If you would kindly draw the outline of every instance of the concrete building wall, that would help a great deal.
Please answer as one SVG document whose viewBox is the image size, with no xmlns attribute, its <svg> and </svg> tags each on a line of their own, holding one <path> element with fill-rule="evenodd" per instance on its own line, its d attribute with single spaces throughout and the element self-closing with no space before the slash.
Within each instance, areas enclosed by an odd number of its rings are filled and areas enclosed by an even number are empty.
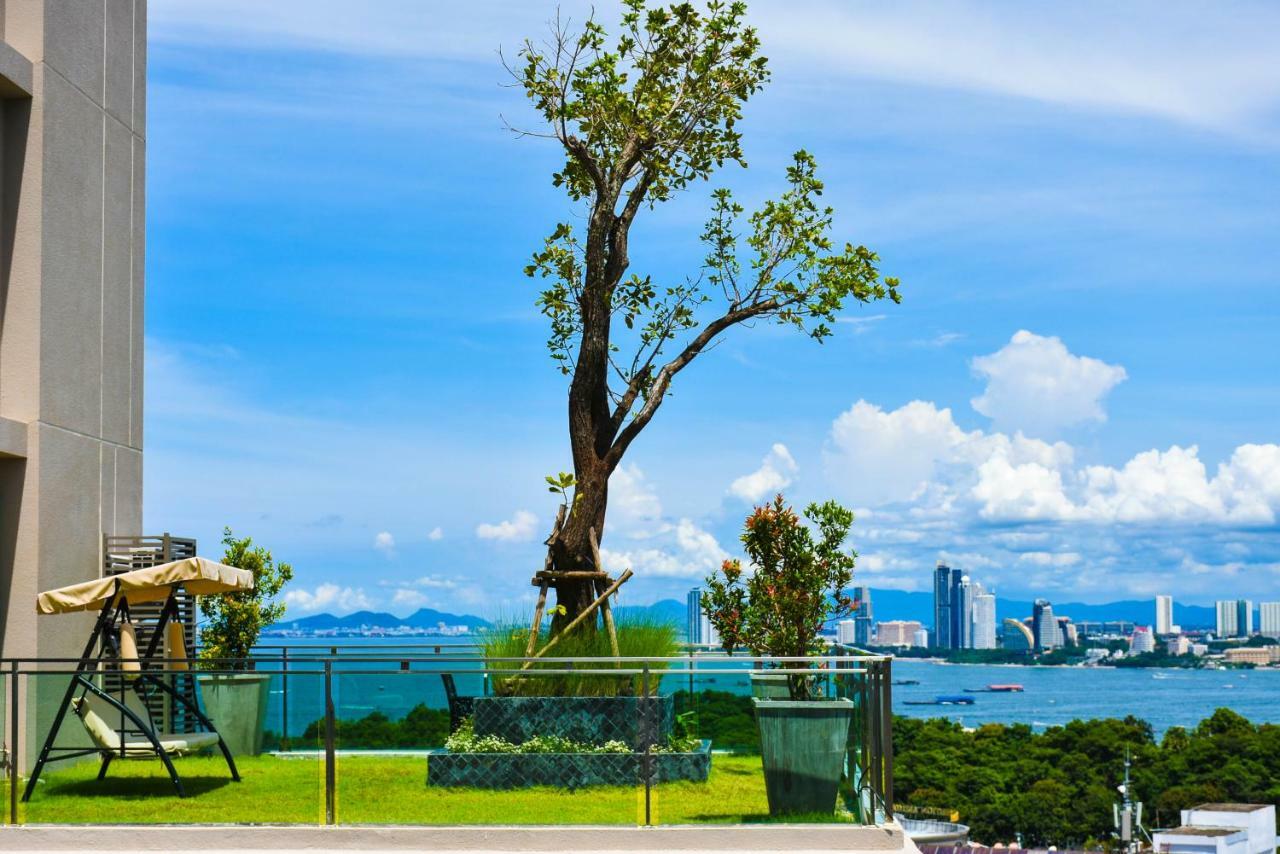
<svg viewBox="0 0 1280 854">
<path fill-rule="evenodd" d="M 142 452 L 146 42 L 146 0 L 0 0 L 0 94 L 4 95 L 0 151 L 0 648 L 5 656 L 77 656 L 91 624 L 85 616 L 35 618 L 34 599 L 37 591 L 82 580 L 100 572 L 103 534 L 140 534 L 142 506 Z M 46 708 L 56 680 L 49 680 L 24 699 L 24 709 Z"/>
</svg>

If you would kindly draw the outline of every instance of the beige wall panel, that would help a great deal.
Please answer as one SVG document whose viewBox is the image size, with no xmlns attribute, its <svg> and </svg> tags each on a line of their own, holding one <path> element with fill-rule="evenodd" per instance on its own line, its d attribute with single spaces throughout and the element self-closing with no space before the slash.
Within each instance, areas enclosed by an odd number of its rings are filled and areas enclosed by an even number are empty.
<svg viewBox="0 0 1280 854">
<path fill-rule="evenodd" d="M 145 142 L 134 135 L 132 142 L 133 147 L 132 234 L 132 284 L 131 293 L 132 307 L 131 340 L 132 353 L 130 363 L 132 372 L 130 434 L 128 445 L 141 450 L 143 443 L 144 370 L 145 256 Z"/>
<path fill-rule="evenodd" d="M 103 104 L 104 78 L 104 0 L 54 0 L 45 4 L 44 19 L 44 60 L 97 104 Z"/>
<path fill-rule="evenodd" d="M 132 134 L 114 119 L 107 118 L 106 127 L 105 166 L 105 219 L 102 285 L 102 437 L 111 443 L 128 444 L 131 438 L 133 368 L 132 364 L 133 272 L 132 193 L 133 189 Z"/>
<path fill-rule="evenodd" d="M 126 448 L 117 448 L 115 469 L 116 475 L 115 495 L 116 499 L 115 529 L 114 533 L 121 536 L 140 536 L 143 532 L 142 526 L 143 488 L 143 456 L 141 452 Z"/>
<path fill-rule="evenodd" d="M 4 40 L 34 63 L 40 62 L 44 57 L 44 3 L 39 0 L 10 0 L 4 4 Z"/>
<path fill-rule="evenodd" d="M 41 288 L 41 420 L 91 435 L 99 435 L 101 416 L 101 359 L 103 195 L 103 112 L 56 74 L 45 74 L 45 90 L 43 266 Z"/>
<path fill-rule="evenodd" d="M 132 107 L 135 90 L 133 77 L 135 65 L 134 49 L 133 45 L 135 29 L 133 0 L 105 0 L 105 107 L 110 114 L 121 121 L 126 127 L 131 128 L 133 120 Z"/>
<path fill-rule="evenodd" d="M 42 166 L 43 112 L 42 99 L 38 96 L 32 101 L 10 101 L 4 105 L 3 148 L 13 159 L 5 161 L 3 180 L 5 214 L 14 218 L 12 254 L 4 296 L 3 332 L 0 341 L 0 416 L 27 423 L 35 419 L 39 412 L 40 297 L 42 210 Z M 33 70 L 33 87 L 39 94 L 44 88 L 45 68 L 38 64 Z"/>
<path fill-rule="evenodd" d="M 132 102 L 133 115 L 131 127 L 136 134 L 146 137 L 146 82 L 147 60 L 147 7 L 146 0 L 134 0 L 133 24 L 134 28 L 134 69 L 133 78 L 134 94 Z"/>
<path fill-rule="evenodd" d="M 105 534 L 114 532 L 116 509 L 116 457 L 115 446 L 105 443 L 99 443 L 100 470 L 99 493 L 99 506 L 100 532 Z"/>
</svg>

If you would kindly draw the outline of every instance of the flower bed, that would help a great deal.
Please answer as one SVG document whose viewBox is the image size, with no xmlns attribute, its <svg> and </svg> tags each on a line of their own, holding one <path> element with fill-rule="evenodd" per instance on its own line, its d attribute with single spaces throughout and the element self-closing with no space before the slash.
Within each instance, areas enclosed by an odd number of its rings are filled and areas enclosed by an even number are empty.
<svg viewBox="0 0 1280 854">
<path fill-rule="evenodd" d="M 632 748 L 642 750 L 647 746 L 664 743 L 674 729 L 674 703 L 671 695 L 651 697 L 523 697 L 476 697 L 473 708 L 474 730 L 477 736 L 493 736 L 517 744 L 542 735 L 553 735 L 583 743 L 597 744 L 609 741 L 620 741 Z"/>
</svg>

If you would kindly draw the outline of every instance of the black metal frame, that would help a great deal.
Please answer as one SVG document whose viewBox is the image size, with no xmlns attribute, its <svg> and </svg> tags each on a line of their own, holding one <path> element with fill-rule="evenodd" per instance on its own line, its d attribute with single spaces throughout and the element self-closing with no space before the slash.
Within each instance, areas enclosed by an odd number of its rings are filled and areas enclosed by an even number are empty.
<svg viewBox="0 0 1280 854">
<path fill-rule="evenodd" d="M 126 734 L 142 735 L 149 741 L 156 756 L 162 761 L 179 797 L 185 797 L 183 786 L 169 754 L 163 747 L 151 722 L 145 721 L 123 701 L 123 690 L 133 690 L 146 707 L 148 699 L 145 688 L 153 688 L 168 696 L 194 718 L 204 730 L 218 736 L 217 744 L 236 783 L 241 779 L 231 754 L 222 736 L 194 702 L 156 673 L 147 671 L 145 664 L 154 657 L 168 621 L 179 614 L 178 596 L 182 585 L 172 585 L 145 652 L 139 656 L 141 671 L 131 675 L 131 685 L 121 687 L 122 695 L 119 699 L 93 682 L 90 676 L 105 659 L 120 663 L 120 652 L 115 629 L 119 620 L 128 618 L 129 608 L 126 598 L 119 594 L 118 581 L 112 595 L 103 606 L 60 705 L 22 796 L 22 802 L 28 801 L 47 762 L 99 754 L 103 760 L 96 779 L 102 780 L 117 753 L 99 748 L 61 747 L 54 743 L 68 711 L 75 704 L 77 714 L 86 694 L 93 693 L 121 713 L 119 758 L 135 758 L 128 751 Z M 106 655 L 99 656 L 94 653 L 100 642 Z M 125 728 L 126 718 L 136 729 Z M 174 671 L 166 671 L 164 676 L 173 677 Z M 193 680 L 194 676 L 188 671 L 184 675 Z M 189 693 L 195 697 L 194 688 Z"/>
</svg>

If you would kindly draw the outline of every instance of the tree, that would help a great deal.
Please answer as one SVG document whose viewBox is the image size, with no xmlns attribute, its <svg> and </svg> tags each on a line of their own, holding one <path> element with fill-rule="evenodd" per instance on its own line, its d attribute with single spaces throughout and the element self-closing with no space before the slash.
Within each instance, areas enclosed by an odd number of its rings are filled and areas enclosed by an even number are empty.
<svg viewBox="0 0 1280 854">
<path fill-rule="evenodd" d="M 801 149 L 786 172 L 786 191 L 748 216 L 726 188 L 712 191 L 710 217 L 701 236 L 707 250 L 702 269 L 682 282 L 659 284 L 648 275 L 629 273 L 629 237 L 634 220 L 730 162 L 746 165 L 737 126 L 745 103 L 770 79 L 756 31 L 745 24 L 745 3 L 711 0 L 702 12 L 689 2 L 647 9 L 643 0 L 624 0 L 620 31 L 611 44 L 604 28 L 591 17 L 575 35 L 557 18 L 547 45 L 526 41 L 510 71 L 547 126 L 539 131 L 512 129 L 521 135 L 552 139 L 564 149 L 565 162 L 552 181 L 585 210 L 585 234 L 566 221 L 557 224 L 524 272 L 545 282 L 536 303 L 551 325 L 547 347 L 560 370 L 569 377 L 568 424 L 576 491 L 567 513 L 548 537 L 549 558 L 557 571 L 596 569 L 591 537 L 604 538 L 609 476 L 664 402 L 675 377 L 730 329 L 757 320 L 790 326 L 820 341 L 830 334 L 835 317 L 848 302 L 900 301 L 897 279 L 880 277 L 877 254 L 863 246 L 832 243 L 833 210 L 819 203 L 823 190 L 813 156 Z M 591 581 L 562 581 L 557 588 L 558 613 L 552 628 L 564 625 L 588 606 L 595 596 Z"/>
<path fill-rule="evenodd" d="M 254 547 L 251 537 L 237 539 L 229 528 L 224 528 L 223 544 L 226 550 L 222 561 L 227 565 L 253 572 L 254 586 L 249 590 L 200 598 L 199 608 L 206 621 L 200 632 L 200 657 L 210 669 L 236 669 L 245 667 L 262 629 L 280 620 L 284 615 L 286 606 L 276 598 L 294 575 L 289 563 L 276 563 L 271 552 L 263 547 Z"/>
<path fill-rule="evenodd" d="M 772 503 L 755 508 L 746 520 L 741 540 L 754 571 L 745 577 L 740 560 L 725 560 L 720 572 L 706 578 L 707 591 L 702 594 L 701 605 L 718 634 L 727 653 L 744 646 L 757 656 L 800 657 L 814 654 L 823 648 L 819 636 L 825 622 L 848 615 L 854 604 L 844 590 L 852 581 L 856 554 L 842 549 L 853 521 L 853 513 L 833 501 L 809 504 L 804 515 L 820 533 L 818 539 L 779 494 Z M 808 699 L 811 687 L 809 678 L 795 674 L 788 678 L 793 699 Z"/>
</svg>

